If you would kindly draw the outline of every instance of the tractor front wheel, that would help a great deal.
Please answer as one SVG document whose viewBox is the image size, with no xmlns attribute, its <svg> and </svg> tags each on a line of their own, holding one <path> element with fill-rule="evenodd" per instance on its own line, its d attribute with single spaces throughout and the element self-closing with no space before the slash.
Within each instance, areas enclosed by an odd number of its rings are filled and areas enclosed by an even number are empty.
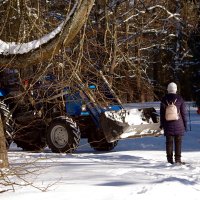
<svg viewBox="0 0 200 200">
<path fill-rule="evenodd" d="M 118 141 L 110 142 L 112 143 L 107 142 L 107 141 L 102 131 L 100 131 L 96 130 L 95 132 L 91 132 L 88 138 L 88 142 L 93 149 L 97 151 L 110 151 L 114 149 L 117 145 Z"/>
<path fill-rule="evenodd" d="M 77 148 L 79 144 L 81 136 L 79 128 L 78 128 L 76 123 L 71 119 L 66 117 L 60 117 L 53 119 L 49 126 L 47 132 L 46 136 L 47 142 L 48 147 L 55 153 L 70 153 L 74 152 Z"/>
</svg>

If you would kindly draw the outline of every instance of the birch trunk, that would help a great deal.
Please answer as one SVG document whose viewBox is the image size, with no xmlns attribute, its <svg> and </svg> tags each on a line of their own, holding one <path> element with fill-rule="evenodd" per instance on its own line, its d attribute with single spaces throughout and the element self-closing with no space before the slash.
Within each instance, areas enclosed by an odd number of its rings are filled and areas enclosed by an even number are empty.
<svg viewBox="0 0 200 200">
<path fill-rule="evenodd" d="M 9 166 L 8 157 L 7 153 L 6 142 L 4 132 L 2 119 L 0 114 L 0 168 L 8 168 Z"/>
</svg>

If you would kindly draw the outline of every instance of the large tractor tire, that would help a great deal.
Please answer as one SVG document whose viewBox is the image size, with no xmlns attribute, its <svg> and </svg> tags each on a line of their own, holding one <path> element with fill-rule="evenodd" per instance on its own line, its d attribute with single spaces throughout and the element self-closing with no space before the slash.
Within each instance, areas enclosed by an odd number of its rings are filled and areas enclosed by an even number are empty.
<svg viewBox="0 0 200 200">
<path fill-rule="evenodd" d="M 13 139 L 17 146 L 21 148 L 25 151 L 34 151 L 38 152 L 42 151 L 45 147 L 46 146 L 45 137 L 45 133 L 46 127 L 45 123 L 41 120 L 35 120 L 28 124 L 27 123 L 23 124 L 17 124 L 16 132 L 15 133 Z"/>
<path fill-rule="evenodd" d="M 59 117 L 52 120 L 47 130 L 47 134 L 46 137 L 48 147 L 50 148 L 52 152 L 57 153 L 71 153 L 75 151 L 79 145 L 81 134 L 79 129 L 77 125 L 71 118 L 63 117 Z"/>
<path fill-rule="evenodd" d="M 12 142 L 13 135 L 14 129 L 14 124 L 12 118 L 12 116 L 8 107 L 3 101 L 0 101 L 0 112 L 3 123 L 3 127 L 5 135 L 6 141 L 6 145 L 8 149 L 9 147 Z"/>
<path fill-rule="evenodd" d="M 88 142 L 93 149 L 97 151 L 110 151 L 114 149 L 117 145 L 118 141 L 110 142 L 112 143 L 107 142 L 106 138 L 105 137 L 103 132 L 98 130 L 95 131 L 90 133 L 89 137 L 88 138 Z"/>
</svg>

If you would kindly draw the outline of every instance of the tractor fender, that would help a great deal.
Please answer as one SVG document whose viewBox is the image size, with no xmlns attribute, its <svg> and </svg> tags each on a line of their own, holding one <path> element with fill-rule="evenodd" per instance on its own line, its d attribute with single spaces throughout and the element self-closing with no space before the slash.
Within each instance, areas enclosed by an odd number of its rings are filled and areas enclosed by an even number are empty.
<svg viewBox="0 0 200 200">
<path fill-rule="evenodd" d="M 56 122 L 61 120 L 64 121 L 62 120 L 74 122 L 73 119 L 67 116 L 59 116 L 54 118 L 48 123 L 48 127 L 52 122 Z"/>
</svg>

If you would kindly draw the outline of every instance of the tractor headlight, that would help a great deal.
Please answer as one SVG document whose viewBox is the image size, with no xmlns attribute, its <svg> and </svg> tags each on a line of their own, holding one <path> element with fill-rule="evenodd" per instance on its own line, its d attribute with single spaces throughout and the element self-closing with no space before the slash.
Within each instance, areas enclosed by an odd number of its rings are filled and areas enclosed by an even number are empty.
<svg viewBox="0 0 200 200">
<path fill-rule="evenodd" d="M 81 116 L 89 116 L 90 114 L 87 110 L 87 108 L 85 104 L 83 104 L 81 108 Z"/>
<path fill-rule="evenodd" d="M 86 112 L 86 105 L 84 103 L 81 108 L 82 112 Z"/>
</svg>

